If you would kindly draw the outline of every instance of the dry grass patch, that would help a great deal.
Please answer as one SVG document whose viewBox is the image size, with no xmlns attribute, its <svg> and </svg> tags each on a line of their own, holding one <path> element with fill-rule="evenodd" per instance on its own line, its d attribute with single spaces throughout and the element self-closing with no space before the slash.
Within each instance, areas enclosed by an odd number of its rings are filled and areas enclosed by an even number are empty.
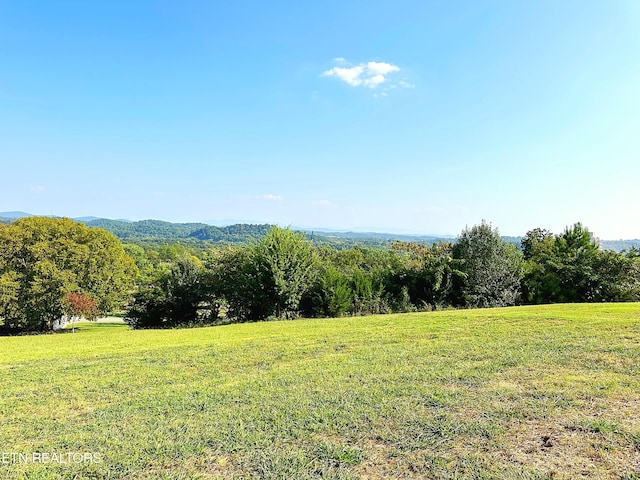
<svg viewBox="0 0 640 480">
<path fill-rule="evenodd" d="M 502 448 L 498 455 L 502 462 L 533 468 L 554 478 L 569 479 L 578 478 L 601 479 L 619 479 L 633 471 L 640 471 L 640 453 L 621 433 L 596 431 L 585 421 L 581 424 L 562 418 L 551 417 L 543 420 L 531 420 L 514 423 L 501 438 Z"/>
</svg>

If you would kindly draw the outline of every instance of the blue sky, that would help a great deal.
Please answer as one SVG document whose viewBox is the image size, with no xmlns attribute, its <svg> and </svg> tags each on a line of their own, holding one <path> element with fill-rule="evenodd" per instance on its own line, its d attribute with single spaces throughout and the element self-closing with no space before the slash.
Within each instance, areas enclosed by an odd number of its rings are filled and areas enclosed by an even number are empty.
<svg viewBox="0 0 640 480">
<path fill-rule="evenodd" d="M 604 239 L 640 238 L 640 8 L 638 0 L 486 1 L 242 1 L 68 1 L 0 0 L 0 211 L 21 210 L 36 214 L 222 223 L 241 221 L 344 229 L 453 234 L 486 218 L 505 235 L 521 235 L 536 226 L 557 232 L 579 220 Z"/>
</svg>

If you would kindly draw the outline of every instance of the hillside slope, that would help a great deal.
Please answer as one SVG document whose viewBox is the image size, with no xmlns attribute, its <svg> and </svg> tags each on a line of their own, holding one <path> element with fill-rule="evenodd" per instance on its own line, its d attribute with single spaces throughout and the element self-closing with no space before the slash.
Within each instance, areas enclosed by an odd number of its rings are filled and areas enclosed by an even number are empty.
<svg viewBox="0 0 640 480">
<path fill-rule="evenodd" d="M 132 331 L 119 324 L 84 324 L 76 334 L 0 338 L 0 369 L 4 376 L 0 414 L 3 449 L 10 452 L 79 451 L 99 454 L 101 463 L 0 463 L 1 478 L 343 478 L 634 478 L 640 471 L 640 304 L 546 306 L 246 324 L 188 330 Z"/>
</svg>

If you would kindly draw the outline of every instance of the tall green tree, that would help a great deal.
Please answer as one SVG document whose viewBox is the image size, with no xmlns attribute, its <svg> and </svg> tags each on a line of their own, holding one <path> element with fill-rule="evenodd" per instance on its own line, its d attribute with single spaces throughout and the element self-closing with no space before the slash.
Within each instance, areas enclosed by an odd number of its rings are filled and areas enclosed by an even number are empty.
<svg viewBox="0 0 640 480">
<path fill-rule="evenodd" d="M 273 288 L 272 295 L 276 317 L 281 318 L 291 318 L 298 315 L 301 297 L 311 285 L 315 274 L 315 258 L 312 246 L 302 233 L 293 231 L 288 228 L 284 229 L 276 226 L 271 228 L 262 240 L 255 245 L 255 257 L 261 277 L 267 284 Z"/>
<path fill-rule="evenodd" d="M 520 281 L 522 277 L 522 254 L 516 246 L 508 243 L 501 238 L 499 231 L 483 220 L 481 224 L 469 228 L 465 228 L 459 236 L 453 251 L 453 257 L 461 261 L 460 269 L 464 276 L 464 280 L 460 286 L 462 299 L 467 306 L 474 307 L 498 307 L 514 305 L 520 300 Z"/>
<path fill-rule="evenodd" d="M 226 301 L 227 318 L 240 321 L 261 320 L 273 316 L 280 318 L 292 318 L 298 316 L 301 309 L 301 298 L 312 286 L 316 273 L 316 257 L 311 243 L 300 233 L 278 227 L 272 227 L 261 241 L 247 246 L 230 248 L 220 254 L 210 267 L 216 292 Z"/>
<path fill-rule="evenodd" d="M 275 310 L 273 280 L 258 263 L 256 259 L 254 246 L 244 246 L 230 247 L 219 253 L 218 257 L 208 265 L 213 281 L 212 283 L 215 294 L 220 298 L 224 300 L 227 319 L 235 321 L 250 321 L 263 320 L 274 314 Z"/>
<path fill-rule="evenodd" d="M 521 242 L 525 262 L 522 283 L 522 296 L 525 303 L 535 304 L 550 303 L 559 298 L 561 287 L 557 269 L 560 265 L 557 258 L 556 239 L 550 231 L 542 228 L 536 228 L 527 232 Z"/>
<path fill-rule="evenodd" d="M 558 302 L 587 302 L 596 300 L 599 280 L 596 268 L 596 264 L 599 253 L 599 248 L 591 232 L 580 223 L 576 223 L 570 227 L 567 227 L 555 240 L 555 263 L 550 266 L 557 276 L 560 286 Z"/>
<path fill-rule="evenodd" d="M 639 258 L 611 251 L 600 251 L 596 256 L 593 267 L 597 278 L 597 285 L 593 293 L 593 301 L 600 302 L 640 301 L 640 258 Z"/>
<path fill-rule="evenodd" d="M 534 228 L 526 233 L 521 242 L 521 244 L 524 260 L 529 260 L 552 250 L 554 242 L 553 234 L 549 230 L 541 228 Z"/>
<path fill-rule="evenodd" d="M 65 295 L 72 292 L 84 293 L 94 299 L 99 313 L 105 313 L 122 306 L 129 294 L 137 270 L 133 261 L 124 251 L 121 242 L 107 231 L 97 228 L 92 228 L 65 218 L 30 217 L 21 219 L 0 229 L 0 318 L 7 326 L 32 330 L 49 330 L 65 313 Z"/>
<path fill-rule="evenodd" d="M 633 253 L 627 254 L 601 250 L 592 233 L 579 222 L 566 228 L 561 234 L 553 236 L 547 231 L 540 235 L 541 229 L 531 230 L 523 240 L 523 248 L 527 259 L 523 287 L 525 299 L 528 303 L 587 302 L 614 301 L 640 301 L 640 266 Z"/>
</svg>

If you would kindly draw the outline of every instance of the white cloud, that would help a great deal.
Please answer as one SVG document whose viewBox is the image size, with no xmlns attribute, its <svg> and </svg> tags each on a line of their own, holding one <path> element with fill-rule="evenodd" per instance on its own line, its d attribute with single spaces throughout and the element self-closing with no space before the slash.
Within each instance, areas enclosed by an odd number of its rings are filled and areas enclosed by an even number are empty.
<svg viewBox="0 0 640 480">
<path fill-rule="evenodd" d="M 386 83 L 390 86 L 397 86 L 393 83 L 389 83 L 388 76 L 401 70 L 398 66 L 389 63 L 372 61 L 355 65 L 351 65 L 343 57 L 334 58 L 334 61 L 337 65 L 330 69 L 323 72 L 321 76 L 327 77 L 332 76 L 341 80 L 354 87 L 362 87 L 374 89 Z M 396 85 L 405 88 L 410 84 L 406 82 L 400 82 Z"/>
<path fill-rule="evenodd" d="M 332 204 L 331 202 L 325 199 L 321 200 L 316 200 L 312 201 L 312 205 L 315 206 L 322 207 L 331 206 Z"/>
<path fill-rule="evenodd" d="M 285 198 L 279 195 L 269 194 L 264 194 L 266 195 L 260 195 L 255 197 L 262 200 L 273 201 L 283 201 L 284 199 Z"/>
<path fill-rule="evenodd" d="M 35 185 L 31 187 L 31 191 L 37 193 L 41 193 L 47 190 L 46 189 L 43 185 Z"/>
<path fill-rule="evenodd" d="M 361 66 L 349 67 L 335 67 L 322 73 L 322 76 L 335 76 L 352 86 L 358 86 L 362 85 L 363 81 L 361 77 L 364 72 L 364 67 L 360 65 Z"/>
<path fill-rule="evenodd" d="M 401 69 L 394 65 L 388 63 L 380 62 L 368 62 L 367 67 L 368 71 L 375 75 L 385 75 L 392 72 L 398 71 Z"/>
</svg>

